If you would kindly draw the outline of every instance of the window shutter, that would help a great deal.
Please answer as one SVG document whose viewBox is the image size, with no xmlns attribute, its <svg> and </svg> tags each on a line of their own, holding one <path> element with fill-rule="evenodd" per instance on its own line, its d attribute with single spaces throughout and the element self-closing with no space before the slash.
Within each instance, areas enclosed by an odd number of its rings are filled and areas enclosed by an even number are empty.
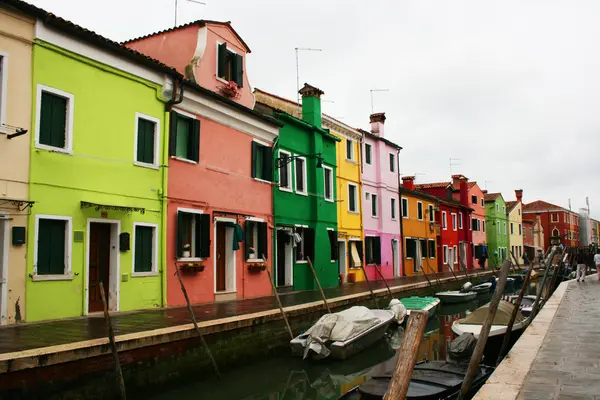
<svg viewBox="0 0 600 400">
<path fill-rule="evenodd" d="M 48 93 L 42 92 L 41 96 L 40 117 L 39 138 L 39 142 L 42 144 L 50 145 L 51 141 L 52 133 L 52 98 Z M 40 234 L 42 231 L 41 226 L 42 222 L 40 219 Z"/>
<path fill-rule="evenodd" d="M 137 154 L 137 161 L 147 163 L 154 163 L 154 151 L 155 129 L 155 124 L 151 121 L 139 118 L 138 121 Z"/>
<path fill-rule="evenodd" d="M 189 146 L 190 146 L 188 150 L 189 154 L 189 159 L 197 162 L 199 161 L 200 131 L 200 121 L 195 118 L 192 121 L 192 131 L 190 132 L 189 141 L 190 139 Z"/>
<path fill-rule="evenodd" d="M 51 95 L 52 101 L 52 124 L 51 145 L 56 147 L 63 148 L 65 147 L 66 139 L 66 115 L 67 99 L 60 97 Z"/>
<path fill-rule="evenodd" d="M 252 141 L 251 152 L 251 164 L 252 162 L 251 169 L 251 174 L 252 178 L 257 178 L 258 174 L 257 167 L 258 148 L 259 144 L 256 142 Z"/>
<path fill-rule="evenodd" d="M 258 251 L 257 257 L 267 259 L 268 255 L 267 237 L 268 237 L 267 223 L 262 222 L 257 224 L 258 226 L 258 238 L 257 253 Z"/>
<path fill-rule="evenodd" d="M 354 242 L 356 243 L 357 250 L 359 254 L 361 260 L 364 260 L 363 245 L 363 241 L 358 241 Z"/>
<path fill-rule="evenodd" d="M 49 220 L 40 219 L 38 224 L 37 243 L 37 274 L 40 275 L 48 274 L 49 272 L 50 259 L 51 249 L 51 234 L 49 224 Z"/>
<path fill-rule="evenodd" d="M 373 256 L 376 264 L 379 265 L 381 264 L 381 242 L 380 237 L 377 237 L 373 238 L 373 250 L 374 254 Z"/>
<path fill-rule="evenodd" d="M 263 155 L 264 159 L 263 160 L 264 170 L 262 179 L 270 182 L 274 181 L 273 176 L 273 148 L 266 146 L 263 150 Z"/>
<path fill-rule="evenodd" d="M 178 114 L 171 110 L 170 114 L 170 118 L 169 141 L 169 156 L 174 156 L 176 155 L 177 133 L 177 115 Z"/>
<path fill-rule="evenodd" d="M 330 243 L 330 260 L 335 260 L 337 261 L 339 257 L 338 251 L 337 240 L 337 233 L 336 231 L 328 230 L 328 234 Z"/>
<path fill-rule="evenodd" d="M 245 237 L 245 245 L 244 243 L 245 251 L 245 258 L 246 260 L 250 258 L 250 249 L 252 241 L 252 231 L 253 221 L 249 221 L 247 220 L 244 225 Z"/>
<path fill-rule="evenodd" d="M 223 44 L 218 45 L 218 56 L 217 61 L 218 77 L 221 78 L 225 79 L 226 75 L 227 57 L 228 54 L 227 47 L 226 43 L 221 43 Z"/>
<path fill-rule="evenodd" d="M 239 88 L 243 88 L 243 57 L 239 55 L 236 54 L 231 58 L 236 61 L 233 63 L 234 73 L 233 75 L 236 83 Z"/>
<path fill-rule="evenodd" d="M 184 221 L 185 217 L 185 213 L 178 211 L 177 216 L 177 228 L 176 226 L 177 231 L 176 244 L 176 257 L 182 257 L 183 249 L 183 244 L 182 242 L 185 235 L 184 229 L 185 225 Z"/>
<path fill-rule="evenodd" d="M 53 274 L 64 274 L 66 269 L 65 266 L 65 246 L 66 222 L 63 220 L 49 220 L 51 228 L 50 231 L 50 264 L 48 273 Z"/>
<path fill-rule="evenodd" d="M 315 259 L 314 261 L 315 253 L 315 233 L 314 229 L 309 228 L 305 228 L 304 231 L 304 237 L 305 241 L 304 245 L 305 257 L 310 257 L 311 261 L 314 265 Z"/>
<path fill-rule="evenodd" d="M 210 246 L 211 242 L 210 237 L 210 214 L 201 214 L 199 219 L 201 224 L 196 224 L 200 226 L 200 232 L 197 228 L 197 232 L 196 234 L 198 238 L 198 233 L 200 233 L 200 257 L 205 258 L 210 257 Z"/>
</svg>

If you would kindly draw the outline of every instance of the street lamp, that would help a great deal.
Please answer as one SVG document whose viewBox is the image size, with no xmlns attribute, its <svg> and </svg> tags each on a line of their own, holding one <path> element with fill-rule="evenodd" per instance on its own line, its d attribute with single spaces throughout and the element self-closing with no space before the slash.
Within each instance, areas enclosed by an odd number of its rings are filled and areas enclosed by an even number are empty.
<svg viewBox="0 0 600 400">
<path fill-rule="evenodd" d="M 316 154 L 301 155 L 287 156 L 285 155 L 277 158 L 276 161 L 276 167 L 279 168 L 284 166 L 299 158 L 309 158 L 316 157 L 317 159 L 317 163 L 316 167 L 318 168 L 322 168 L 323 166 L 323 160 L 322 153 L 314 153 Z"/>
</svg>

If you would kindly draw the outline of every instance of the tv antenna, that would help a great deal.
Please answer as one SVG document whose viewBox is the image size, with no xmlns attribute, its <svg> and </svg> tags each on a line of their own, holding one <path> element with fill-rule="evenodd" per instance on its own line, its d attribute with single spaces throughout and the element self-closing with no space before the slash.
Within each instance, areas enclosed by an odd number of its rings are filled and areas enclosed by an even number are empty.
<svg viewBox="0 0 600 400">
<path fill-rule="evenodd" d="M 460 163 L 461 159 L 459 158 L 454 158 L 450 157 L 449 160 L 450 175 L 452 175 L 452 167 L 454 166 L 458 166 L 462 164 Z"/>
<path fill-rule="evenodd" d="M 484 181 L 484 190 L 487 190 L 487 183 L 491 183 L 494 181 Z"/>
<path fill-rule="evenodd" d="M 314 48 L 300 47 L 296 47 L 295 49 L 296 63 L 297 93 L 297 97 L 298 111 L 300 112 L 300 96 L 299 89 L 300 91 L 299 83 L 300 85 L 299 74 L 299 52 L 302 51 L 311 51 L 320 52 L 323 50 L 321 49 Z"/>
<path fill-rule="evenodd" d="M 178 0 L 175 0 L 174 15 L 174 26 L 177 27 L 177 16 L 178 4 Z M 199 1 L 195 0 L 183 0 L 192 3 L 203 5 L 207 5 L 205 4 L 207 3 Z"/>
<path fill-rule="evenodd" d="M 374 106 L 373 93 L 376 92 L 389 92 L 389 89 L 371 89 L 370 91 L 371 109 L 371 114 L 375 113 L 374 112 Z"/>
</svg>

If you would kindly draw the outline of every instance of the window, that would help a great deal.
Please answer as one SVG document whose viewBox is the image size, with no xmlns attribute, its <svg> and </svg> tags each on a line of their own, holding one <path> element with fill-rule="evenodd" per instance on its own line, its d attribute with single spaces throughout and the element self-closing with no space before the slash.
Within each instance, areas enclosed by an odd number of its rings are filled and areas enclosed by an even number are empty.
<svg viewBox="0 0 600 400">
<path fill-rule="evenodd" d="M 443 211 L 442 214 L 442 229 L 446 230 L 447 228 L 447 215 L 446 211 Z"/>
<path fill-rule="evenodd" d="M 381 265 L 381 252 L 380 237 L 374 237 L 366 236 L 365 239 L 365 243 L 366 263 L 370 264 Z"/>
<path fill-rule="evenodd" d="M 252 169 L 251 173 L 253 178 L 271 182 L 273 173 L 273 155 L 271 147 L 255 141 L 253 141 L 251 149 L 252 153 Z"/>
<path fill-rule="evenodd" d="M 59 150 L 70 153 L 72 150 L 72 135 L 73 123 L 74 97 L 72 94 L 41 85 L 37 85 L 37 98 L 36 147 L 51 150 Z"/>
<path fill-rule="evenodd" d="M 474 228 L 473 225 L 474 221 L 472 217 L 472 215 L 470 215 L 469 218 L 469 228 L 471 231 L 475 229 Z"/>
<path fill-rule="evenodd" d="M 447 245 L 443 245 L 443 264 L 448 264 L 448 247 Z"/>
<path fill-rule="evenodd" d="M 499 204 L 496 204 L 496 212 L 499 212 Z"/>
<path fill-rule="evenodd" d="M 475 195 L 470 196 L 472 197 L 472 204 L 477 204 L 478 202 L 477 196 Z"/>
<path fill-rule="evenodd" d="M 279 176 L 279 186 L 280 190 L 287 191 L 291 192 L 292 190 L 291 175 L 292 177 L 292 163 L 290 162 L 282 165 L 278 168 Z M 291 153 L 285 151 L 279 150 L 279 159 L 284 159 L 291 156 Z"/>
<path fill-rule="evenodd" d="M 193 117 L 185 115 L 173 110 L 170 115 L 169 153 L 169 155 L 182 159 L 197 162 L 199 161 L 199 149 L 200 121 Z"/>
<path fill-rule="evenodd" d="M 521 211 L 522 210 L 518 209 L 518 215 L 521 215 Z"/>
<path fill-rule="evenodd" d="M 417 216 L 419 221 L 422 221 L 423 219 L 423 206 L 422 202 L 417 202 Z"/>
<path fill-rule="evenodd" d="M 329 239 L 330 249 L 330 261 L 334 262 L 338 260 L 339 256 L 338 251 L 338 242 L 337 238 L 338 236 L 337 232 L 332 229 L 327 229 Z"/>
<path fill-rule="evenodd" d="M 513 235 L 514 233 L 514 227 L 512 221 L 510 224 L 510 234 Z"/>
<path fill-rule="evenodd" d="M 406 258 L 408 259 L 412 259 L 416 257 L 417 241 L 416 239 L 408 238 L 406 238 Z"/>
<path fill-rule="evenodd" d="M 478 227 L 477 222 L 478 224 L 478 219 L 472 219 L 471 217 L 471 230 L 476 231 L 478 231 Z"/>
<path fill-rule="evenodd" d="M 421 257 L 423 258 L 427 258 L 428 256 L 428 250 L 427 241 L 424 239 L 419 239 L 421 253 Z"/>
<path fill-rule="evenodd" d="M 158 167 L 159 154 L 158 152 L 159 146 L 158 142 L 160 129 L 159 128 L 159 120 L 136 112 L 135 139 L 135 161 L 137 165 Z"/>
<path fill-rule="evenodd" d="M 498 222 L 497 227 L 497 234 L 500 235 L 501 233 L 501 226 L 500 222 Z"/>
<path fill-rule="evenodd" d="M 522 225 L 520 224 L 518 225 L 519 231 L 519 235 L 522 235 Z"/>
<path fill-rule="evenodd" d="M 323 165 L 324 179 L 324 196 L 326 201 L 328 201 L 333 202 L 334 198 L 333 189 L 333 177 L 332 168 L 324 166 Z"/>
<path fill-rule="evenodd" d="M 262 255 L 267 256 L 268 248 L 267 244 L 268 242 L 268 237 L 267 222 L 256 220 L 246 220 L 244 228 L 245 234 L 245 260 L 264 260 Z"/>
<path fill-rule="evenodd" d="M 485 220 L 482 220 L 481 223 L 482 227 L 482 231 L 485 232 L 486 232 L 485 224 Z"/>
<path fill-rule="evenodd" d="M 506 214 L 506 206 L 503 206 L 503 213 Z"/>
<path fill-rule="evenodd" d="M 176 251 L 176 255 L 178 259 L 195 259 L 210 257 L 210 215 L 204 214 L 197 210 L 185 209 L 183 210 L 179 209 L 177 215 L 177 228 Z"/>
<path fill-rule="evenodd" d="M 371 194 L 371 213 L 372 217 L 377 217 L 378 215 L 378 196 L 374 194 Z"/>
<path fill-rule="evenodd" d="M 455 246 L 457 245 L 453 246 L 453 252 L 454 264 L 457 264 L 458 262 L 458 257 L 457 246 Z"/>
<path fill-rule="evenodd" d="M 484 198 L 482 196 L 481 201 L 481 206 L 484 207 L 485 206 L 484 202 Z"/>
<path fill-rule="evenodd" d="M 307 194 L 306 169 L 306 161 L 304 157 L 299 157 L 294 160 L 295 162 L 295 187 L 296 193 L 305 195 Z"/>
<path fill-rule="evenodd" d="M 389 154 L 390 172 L 395 172 L 395 155 L 392 153 Z"/>
<path fill-rule="evenodd" d="M 431 239 L 428 240 L 428 245 L 429 247 L 428 252 L 429 258 L 435 258 L 436 256 L 436 241 Z"/>
<path fill-rule="evenodd" d="M 365 200 L 370 200 L 370 194 L 369 192 L 365 192 Z"/>
<path fill-rule="evenodd" d="M 7 76 L 8 64 L 8 56 L 4 53 L 0 53 L 0 124 L 6 123 L 6 114 L 7 90 L 8 74 Z"/>
<path fill-rule="evenodd" d="M 459 218 L 458 223 L 459 225 L 459 229 L 462 229 L 463 227 L 463 216 L 462 212 L 459 212 Z"/>
<path fill-rule="evenodd" d="M 243 57 L 228 49 L 226 43 L 217 43 L 217 74 L 218 78 L 228 81 L 232 81 L 236 83 L 239 88 L 243 87 Z"/>
<path fill-rule="evenodd" d="M 504 229 L 504 235 L 508 234 L 507 233 L 507 223 L 505 222 L 503 223 Z"/>
<path fill-rule="evenodd" d="M 551 213 L 551 222 L 558 222 L 559 220 L 559 215 L 557 213 L 553 213 L 552 215 Z"/>
<path fill-rule="evenodd" d="M 365 163 L 371 165 L 372 163 L 372 147 L 371 145 L 366 143 L 365 146 Z"/>
<path fill-rule="evenodd" d="M 151 224 L 134 223 L 134 244 L 133 257 L 134 263 L 133 270 L 133 274 L 146 274 L 151 273 L 153 274 L 157 272 L 157 250 L 158 246 L 157 225 Z"/>
<path fill-rule="evenodd" d="M 395 198 L 391 198 L 390 200 L 391 214 L 391 219 L 395 220 L 396 218 L 396 200 Z"/>
<path fill-rule="evenodd" d="M 354 161 L 354 141 L 353 141 L 350 139 L 346 139 L 346 159 L 352 161 Z"/>
<path fill-rule="evenodd" d="M 533 228 L 530 228 L 530 235 L 533 239 Z"/>
<path fill-rule="evenodd" d="M 407 198 L 403 198 L 401 199 L 402 205 L 402 217 L 404 218 L 408 218 L 409 216 L 409 209 L 408 200 Z"/>
<path fill-rule="evenodd" d="M 348 196 L 349 200 L 348 205 L 348 211 L 351 212 L 357 212 L 357 205 L 358 201 L 357 196 L 357 186 L 349 183 L 348 186 Z"/>
<path fill-rule="evenodd" d="M 45 216 L 37 215 L 37 237 L 35 258 L 34 263 L 35 275 L 66 275 L 70 272 L 71 232 L 71 221 L 70 217 Z"/>
<path fill-rule="evenodd" d="M 452 223 L 452 228 L 455 232 L 457 229 L 457 217 L 456 213 L 451 213 Z"/>
<path fill-rule="evenodd" d="M 523 253 L 522 250 L 522 246 L 519 246 L 519 257 L 522 257 Z"/>
<path fill-rule="evenodd" d="M 310 258 L 312 263 L 314 260 L 315 236 L 314 229 L 308 228 L 296 228 L 296 233 L 300 235 L 300 243 L 297 243 L 296 248 L 296 262 L 303 262 Z"/>
<path fill-rule="evenodd" d="M 435 222 L 434 206 L 430 204 L 429 206 L 428 204 L 428 208 L 429 218 L 430 222 Z"/>
</svg>

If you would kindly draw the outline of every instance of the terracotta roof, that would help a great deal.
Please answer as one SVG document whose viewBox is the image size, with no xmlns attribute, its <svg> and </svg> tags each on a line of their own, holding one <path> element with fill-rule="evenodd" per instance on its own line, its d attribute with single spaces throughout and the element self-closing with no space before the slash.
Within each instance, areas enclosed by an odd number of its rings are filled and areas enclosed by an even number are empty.
<svg viewBox="0 0 600 400">
<path fill-rule="evenodd" d="M 223 21 L 203 20 L 197 20 L 186 24 L 171 28 L 160 31 L 155 32 L 135 38 L 122 42 L 122 44 L 125 44 L 140 40 L 157 35 L 174 31 L 191 26 L 196 25 L 199 27 L 203 27 L 207 24 L 221 25 L 228 27 L 245 48 L 248 53 L 252 53 L 251 52 L 250 48 L 232 26 L 230 21 L 222 22 Z"/>
<path fill-rule="evenodd" d="M 427 183 L 414 185 L 418 189 L 423 189 L 442 188 L 446 188 L 451 184 L 448 182 L 436 182 L 432 183 Z"/>
<path fill-rule="evenodd" d="M 495 201 L 497 198 L 501 196 L 501 193 L 486 193 L 484 196 L 484 201 Z"/>
<path fill-rule="evenodd" d="M 430 200 L 435 202 L 439 202 L 441 199 L 428 193 L 417 190 L 411 190 L 401 187 L 400 186 L 399 191 L 401 194 L 405 194 L 409 196 L 412 195 L 416 197 L 418 197 Z"/>
<path fill-rule="evenodd" d="M 518 203 L 518 201 L 508 201 L 507 203 L 506 201 L 507 211 L 508 212 L 509 212 L 513 210 L 516 206 Z"/>
<path fill-rule="evenodd" d="M 530 212 L 541 211 L 554 210 L 561 209 L 559 210 L 569 211 L 564 208 L 560 206 L 540 200 L 536 200 L 536 201 L 529 203 L 523 205 L 524 212 L 525 211 Z"/>
</svg>

